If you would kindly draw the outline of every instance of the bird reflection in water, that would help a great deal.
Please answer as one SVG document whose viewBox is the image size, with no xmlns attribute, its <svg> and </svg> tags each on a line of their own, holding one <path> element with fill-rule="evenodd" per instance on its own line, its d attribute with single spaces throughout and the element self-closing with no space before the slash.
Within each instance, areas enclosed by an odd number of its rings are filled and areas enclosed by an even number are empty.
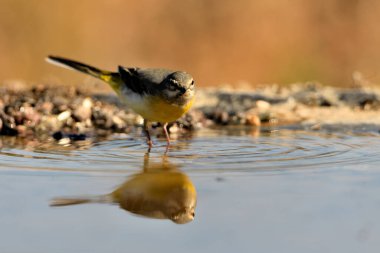
<svg viewBox="0 0 380 253">
<path fill-rule="evenodd" d="M 121 208 L 134 214 L 151 218 L 162 219 L 169 219 L 178 224 L 184 224 L 193 220 L 195 215 L 196 199 L 197 199 L 195 187 L 189 177 L 178 169 L 175 165 L 169 162 L 166 156 L 163 157 L 161 162 L 149 162 L 149 155 L 147 154 L 144 159 L 143 171 L 133 175 L 126 180 L 121 186 L 109 194 L 97 196 L 87 197 L 57 198 L 53 199 L 50 204 L 52 206 L 64 206 L 88 203 L 105 203 L 118 204 Z"/>
</svg>

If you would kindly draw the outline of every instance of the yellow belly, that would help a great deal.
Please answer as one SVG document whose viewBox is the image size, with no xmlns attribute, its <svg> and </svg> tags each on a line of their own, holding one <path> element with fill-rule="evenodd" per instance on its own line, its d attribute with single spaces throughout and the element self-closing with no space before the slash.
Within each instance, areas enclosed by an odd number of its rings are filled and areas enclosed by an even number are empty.
<svg viewBox="0 0 380 253">
<path fill-rule="evenodd" d="M 149 121 L 165 123 L 168 122 L 173 122 L 179 118 L 190 109 L 194 101 L 194 96 L 187 104 L 180 106 L 176 105 L 167 103 L 162 99 L 158 97 L 150 97 L 145 99 L 144 100 L 144 105 L 133 108 L 134 106 L 131 107 L 145 119 Z"/>
</svg>

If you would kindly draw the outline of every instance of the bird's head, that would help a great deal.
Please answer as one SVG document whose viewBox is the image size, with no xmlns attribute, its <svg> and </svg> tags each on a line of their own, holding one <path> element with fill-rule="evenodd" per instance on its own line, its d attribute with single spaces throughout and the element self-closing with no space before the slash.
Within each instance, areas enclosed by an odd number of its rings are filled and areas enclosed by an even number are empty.
<svg viewBox="0 0 380 253">
<path fill-rule="evenodd" d="M 167 76 L 162 83 L 163 87 L 163 94 L 165 98 L 174 103 L 180 105 L 186 104 L 189 101 L 194 97 L 195 89 L 195 85 L 193 77 L 189 74 L 185 72 L 181 71 L 176 71 Z"/>
</svg>

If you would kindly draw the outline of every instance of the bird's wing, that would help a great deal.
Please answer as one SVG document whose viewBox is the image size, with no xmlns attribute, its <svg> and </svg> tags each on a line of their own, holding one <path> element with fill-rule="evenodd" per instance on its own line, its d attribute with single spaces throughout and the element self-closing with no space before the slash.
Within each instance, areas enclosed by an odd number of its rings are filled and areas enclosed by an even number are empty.
<svg viewBox="0 0 380 253">
<path fill-rule="evenodd" d="M 119 65 L 119 72 L 121 79 L 126 86 L 133 91 L 139 94 L 154 94 L 157 92 L 158 86 L 169 74 L 173 73 L 173 71 L 165 69 L 161 69 L 145 68 L 147 69 L 139 68 L 126 68 Z"/>
</svg>

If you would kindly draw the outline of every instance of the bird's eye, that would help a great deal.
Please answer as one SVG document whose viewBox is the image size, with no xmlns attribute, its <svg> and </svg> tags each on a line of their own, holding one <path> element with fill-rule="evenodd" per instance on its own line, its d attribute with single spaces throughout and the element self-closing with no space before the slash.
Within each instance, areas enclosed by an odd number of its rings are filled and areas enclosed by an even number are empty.
<svg viewBox="0 0 380 253">
<path fill-rule="evenodd" d="M 193 87 L 195 83 L 193 79 L 190 85 L 192 87 Z"/>
<path fill-rule="evenodd" d="M 177 88 L 175 84 L 169 84 L 168 89 L 171 91 L 175 91 Z"/>
<path fill-rule="evenodd" d="M 174 91 L 177 90 L 177 82 L 175 80 L 171 79 L 170 78 L 168 88 L 170 91 Z"/>
</svg>

